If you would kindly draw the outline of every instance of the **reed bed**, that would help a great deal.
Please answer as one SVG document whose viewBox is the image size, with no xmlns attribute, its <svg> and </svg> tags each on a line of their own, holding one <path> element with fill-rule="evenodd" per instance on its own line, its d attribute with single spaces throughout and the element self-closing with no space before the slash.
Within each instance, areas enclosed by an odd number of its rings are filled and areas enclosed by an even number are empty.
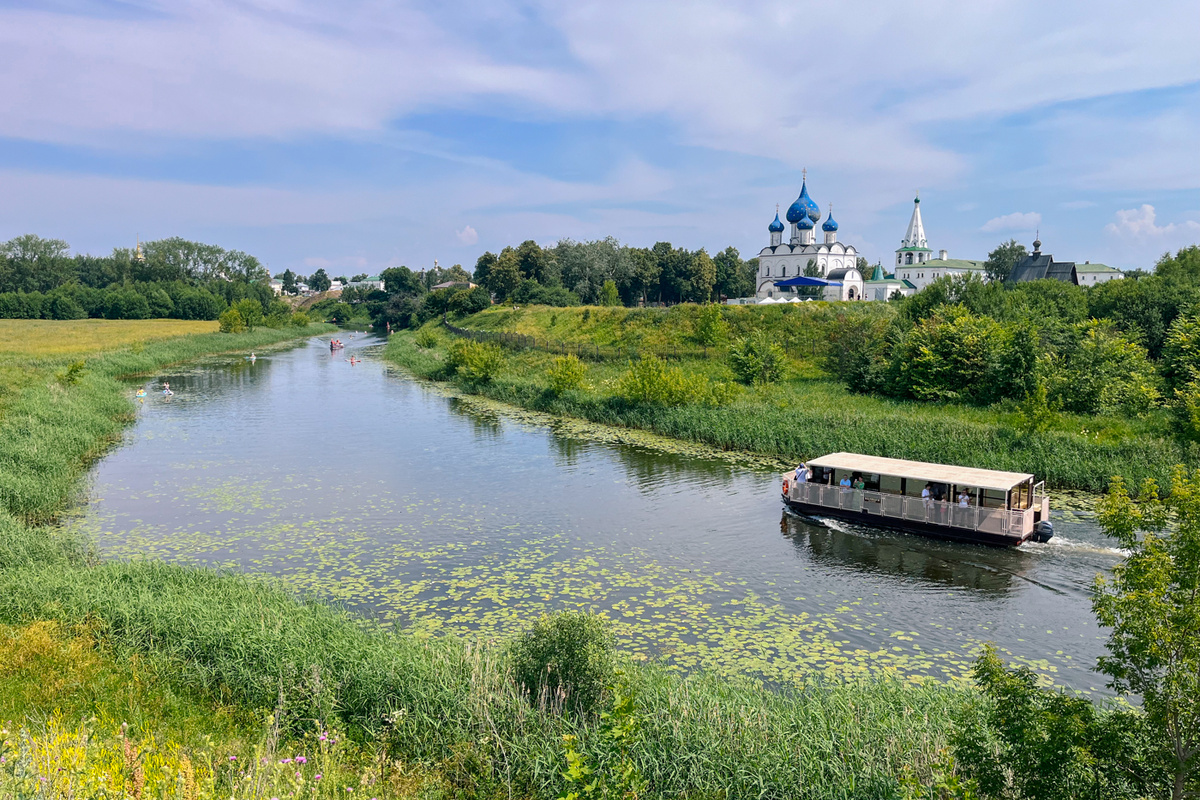
<svg viewBox="0 0 1200 800">
<path fill-rule="evenodd" d="M 603 748 L 596 719 L 557 714 L 545 704 L 527 702 L 511 679 L 500 648 L 448 639 L 422 639 L 396 634 L 325 605 L 300 603 L 273 584 L 244 577 L 148 562 L 110 563 L 92 568 L 0 570 L 0 619 L 50 619 L 67 626 L 89 619 L 99 637 L 128 649 L 167 660 L 184 681 L 226 701 L 265 709 L 280 705 L 289 724 L 333 716 L 362 740 L 386 742 L 395 758 L 432 765 L 467 796 L 517 795 L 550 798 L 562 791 L 562 736 L 573 734 L 600 771 L 617 769 L 614 756 Z M 637 699 L 638 734 L 630 755 L 650 785 L 649 796 L 822 798 L 890 796 L 905 764 L 922 772 L 936 756 L 965 698 L 963 691 L 942 687 L 910 687 L 885 679 L 862 683 L 815 683 L 801 690 L 767 691 L 760 686 L 700 675 L 684 679 L 653 666 L 625 665 L 625 680 Z"/>
</svg>

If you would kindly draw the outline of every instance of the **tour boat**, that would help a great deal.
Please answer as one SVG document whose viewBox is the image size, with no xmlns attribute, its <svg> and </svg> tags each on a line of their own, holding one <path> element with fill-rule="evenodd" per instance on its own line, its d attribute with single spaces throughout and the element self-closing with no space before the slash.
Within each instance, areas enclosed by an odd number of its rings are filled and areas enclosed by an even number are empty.
<svg viewBox="0 0 1200 800">
<path fill-rule="evenodd" d="M 794 472 L 784 473 L 781 498 L 789 509 L 813 517 L 829 517 L 954 541 L 1009 547 L 1029 541 L 1046 542 L 1054 535 L 1049 516 L 1049 500 L 1042 482 L 1034 483 L 1034 475 L 836 452 L 807 462 L 810 474 L 806 480 L 798 481 Z"/>
</svg>

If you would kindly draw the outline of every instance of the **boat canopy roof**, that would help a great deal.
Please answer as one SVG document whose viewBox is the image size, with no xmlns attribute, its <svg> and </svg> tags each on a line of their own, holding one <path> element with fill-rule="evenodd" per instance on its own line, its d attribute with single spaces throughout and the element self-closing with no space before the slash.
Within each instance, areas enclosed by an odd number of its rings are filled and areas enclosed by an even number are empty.
<svg viewBox="0 0 1200 800">
<path fill-rule="evenodd" d="M 939 464 L 840 452 L 826 455 L 806 462 L 811 467 L 823 467 L 922 480 L 934 483 L 954 484 L 989 489 L 1006 491 L 1033 478 L 1033 474 L 1015 473 Z"/>
</svg>

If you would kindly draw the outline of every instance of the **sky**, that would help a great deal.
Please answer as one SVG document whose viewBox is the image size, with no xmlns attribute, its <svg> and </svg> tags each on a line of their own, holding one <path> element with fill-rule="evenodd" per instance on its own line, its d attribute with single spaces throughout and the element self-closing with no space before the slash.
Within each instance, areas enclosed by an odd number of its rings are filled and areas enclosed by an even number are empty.
<svg viewBox="0 0 1200 800">
<path fill-rule="evenodd" d="M 805 169 L 811 197 L 840 222 L 839 237 L 886 266 L 904 234 L 918 189 L 929 246 L 980 260 L 1002 240 L 1041 241 L 1059 259 L 1148 269 L 1163 252 L 1200 242 L 1200 5 L 1194 0 L 1157 0 L 1153 3 L 911 0 L 663 3 L 654 0 L 431 2 L 280 0 L 0 0 L 0 240 L 27 233 L 68 240 L 74 251 L 102 254 L 137 241 L 179 236 L 251 252 L 277 272 L 373 273 L 390 266 L 472 265 L 481 252 L 523 242 L 612 237 L 639 247 L 662 241 L 711 252 L 733 245 L 748 259 L 768 242 L 767 224 L 797 197 Z"/>
</svg>

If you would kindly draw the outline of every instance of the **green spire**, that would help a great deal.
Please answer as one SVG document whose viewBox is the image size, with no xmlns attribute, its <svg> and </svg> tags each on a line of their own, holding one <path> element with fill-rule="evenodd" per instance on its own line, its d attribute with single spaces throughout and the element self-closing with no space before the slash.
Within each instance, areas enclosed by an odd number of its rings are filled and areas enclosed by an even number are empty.
<svg viewBox="0 0 1200 800">
<path fill-rule="evenodd" d="M 877 262 L 874 268 L 871 279 L 873 281 L 883 281 L 885 277 L 881 264 Z"/>
</svg>

